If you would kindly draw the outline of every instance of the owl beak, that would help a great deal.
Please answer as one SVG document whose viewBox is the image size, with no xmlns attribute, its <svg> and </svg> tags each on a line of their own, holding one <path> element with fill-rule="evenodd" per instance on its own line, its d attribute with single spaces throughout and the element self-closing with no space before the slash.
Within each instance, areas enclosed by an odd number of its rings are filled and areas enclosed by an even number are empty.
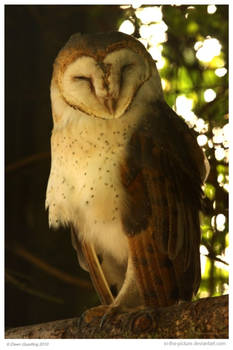
<svg viewBox="0 0 233 350">
<path fill-rule="evenodd" d="M 101 104 L 105 107 L 105 111 L 110 115 L 113 117 L 114 117 L 116 111 L 117 101 L 113 98 L 109 96 L 105 97 L 99 97 L 98 99 Z"/>
<path fill-rule="evenodd" d="M 107 98 L 105 101 L 105 105 L 108 110 L 110 114 L 114 115 L 116 106 L 116 102 L 115 99 L 111 98 Z"/>
</svg>

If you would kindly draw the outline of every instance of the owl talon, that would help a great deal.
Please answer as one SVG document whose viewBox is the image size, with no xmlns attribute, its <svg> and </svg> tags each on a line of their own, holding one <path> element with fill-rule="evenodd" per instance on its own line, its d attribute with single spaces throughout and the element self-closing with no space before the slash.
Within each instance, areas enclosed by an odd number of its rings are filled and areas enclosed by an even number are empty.
<svg viewBox="0 0 233 350">
<path fill-rule="evenodd" d="M 85 312 L 83 312 L 78 319 L 77 324 L 77 328 L 80 329 L 81 328 L 84 321 Z"/>
<path fill-rule="evenodd" d="M 102 317 L 100 321 L 99 328 L 102 330 L 104 327 L 107 321 L 107 320 L 111 320 L 118 312 L 118 308 L 116 307 L 109 307 L 109 308 L 106 312 Z"/>
<path fill-rule="evenodd" d="M 93 322 L 94 320 L 102 318 L 105 314 L 109 307 L 110 306 L 104 305 L 99 305 L 101 306 L 94 307 L 83 312 L 83 313 L 80 317 L 79 325 L 80 327 L 82 323 L 89 324 Z"/>
</svg>

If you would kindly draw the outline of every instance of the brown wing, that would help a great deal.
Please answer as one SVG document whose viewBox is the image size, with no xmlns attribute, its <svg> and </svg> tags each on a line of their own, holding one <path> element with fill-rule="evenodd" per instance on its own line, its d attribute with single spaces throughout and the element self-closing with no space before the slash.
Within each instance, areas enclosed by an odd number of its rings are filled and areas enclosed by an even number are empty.
<svg viewBox="0 0 233 350">
<path fill-rule="evenodd" d="M 201 207 L 201 185 L 205 174 L 204 157 L 202 152 L 197 143 L 195 138 L 187 126 L 165 103 L 161 102 L 154 106 L 155 113 L 144 117 L 142 123 L 133 136 L 129 145 L 128 158 L 122 166 L 122 180 L 128 196 L 128 207 L 122 217 L 124 227 L 128 235 L 129 247 L 133 260 L 139 288 L 144 299 L 145 306 L 157 305 L 162 306 L 170 305 L 180 299 L 189 300 L 199 287 L 200 279 L 200 259 L 199 250 L 200 240 L 199 211 Z"/>
</svg>

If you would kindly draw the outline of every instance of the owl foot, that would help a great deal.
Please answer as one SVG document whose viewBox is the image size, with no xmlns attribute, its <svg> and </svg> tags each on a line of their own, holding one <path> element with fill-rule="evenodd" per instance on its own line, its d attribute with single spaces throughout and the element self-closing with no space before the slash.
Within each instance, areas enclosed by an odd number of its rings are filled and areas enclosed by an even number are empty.
<svg viewBox="0 0 233 350">
<path fill-rule="evenodd" d="M 133 308 L 125 306 L 120 305 L 116 305 L 112 304 L 114 305 L 110 305 L 102 317 L 100 321 L 100 329 L 103 329 L 107 323 L 113 323 L 111 322 L 115 319 L 117 323 L 117 321 L 116 319 L 118 314 L 121 319 L 121 315 L 125 314 L 129 314 L 129 315 L 133 312 L 141 312 L 139 311 L 143 308 L 141 306 L 135 307 Z"/>
<path fill-rule="evenodd" d="M 100 329 L 103 329 L 106 323 L 113 319 L 116 315 L 126 311 L 127 310 L 125 310 L 118 306 L 109 306 L 109 307 L 104 314 L 101 319 L 99 325 Z"/>
<path fill-rule="evenodd" d="M 80 320 L 79 325 L 84 322 L 84 323 L 89 324 L 93 322 L 93 321 L 97 319 L 101 319 L 107 311 L 109 309 L 109 305 L 100 305 L 96 307 L 94 307 L 92 308 L 87 310 L 80 316 Z"/>
<path fill-rule="evenodd" d="M 89 336 L 94 338 L 96 337 L 111 338 L 113 334 L 115 336 L 116 332 L 124 330 L 124 334 L 129 335 L 140 337 L 145 334 L 149 334 L 154 331 L 155 331 L 158 326 L 158 314 L 157 310 L 149 308 L 140 307 L 134 308 L 127 308 L 117 305 L 111 304 L 113 305 L 101 305 L 88 310 L 82 314 L 79 325 L 81 332 L 84 330 L 84 335 L 88 331 Z M 80 323 L 83 322 L 82 326 Z"/>
<path fill-rule="evenodd" d="M 124 313 L 129 311 L 130 310 L 120 307 L 122 306 L 106 305 L 101 305 L 96 307 L 95 307 L 88 310 L 83 313 L 80 317 L 78 327 L 79 325 L 80 328 L 83 323 L 87 325 L 89 324 L 97 323 L 98 325 L 97 327 L 101 330 L 103 329 L 106 324 L 112 322 L 116 315 Z"/>
</svg>

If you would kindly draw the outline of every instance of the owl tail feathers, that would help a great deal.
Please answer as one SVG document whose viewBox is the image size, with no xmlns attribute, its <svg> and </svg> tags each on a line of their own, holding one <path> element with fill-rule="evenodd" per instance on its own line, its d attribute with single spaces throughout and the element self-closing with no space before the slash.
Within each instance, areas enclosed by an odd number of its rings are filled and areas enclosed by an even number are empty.
<svg viewBox="0 0 233 350">
<path fill-rule="evenodd" d="M 111 304 L 114 300 L 114 298 L 110 289 L 107 281 L 104 274 L 100 263 L 94 248 L 92 245 L 85 242 L 82 242 L 82 250 L 85 258 L 87 262 L 89 272 L 94 286 L 98 294 L 102 304 L 107 305 Z"/>
<path fill-rule="evenodd" d="M 148 229 L 136 235 L 128 237 L 129 248 L 133 263 L 139 290 L 143 299 L 145 306 L 156 307 L 168 306 L 177 302 L 178 296 L 174 272 L 172 264 L 166 255 L 158 251 L 150 227 Z"/>
</svg>

